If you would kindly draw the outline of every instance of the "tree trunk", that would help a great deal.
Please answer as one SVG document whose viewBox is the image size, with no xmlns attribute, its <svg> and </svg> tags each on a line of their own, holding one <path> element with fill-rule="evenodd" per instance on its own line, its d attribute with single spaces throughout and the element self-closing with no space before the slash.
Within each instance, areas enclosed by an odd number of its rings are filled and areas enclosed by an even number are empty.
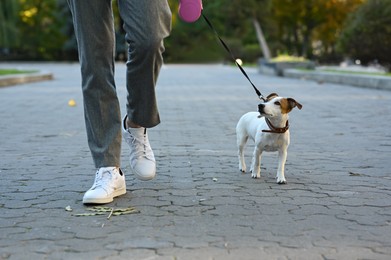
<svg viewBox="0 0 391 260">
<path fill-rule="evenodd" d="M 271 59 L 271 55 L 270 50 L 268 46 L 263 33 L 260 25 L 256 18 L 255 19 L 254 17 L 253 22 L 256 32 L 257 38 L 264 56 L 264 58 L 268 60 Z"/>
</svg>

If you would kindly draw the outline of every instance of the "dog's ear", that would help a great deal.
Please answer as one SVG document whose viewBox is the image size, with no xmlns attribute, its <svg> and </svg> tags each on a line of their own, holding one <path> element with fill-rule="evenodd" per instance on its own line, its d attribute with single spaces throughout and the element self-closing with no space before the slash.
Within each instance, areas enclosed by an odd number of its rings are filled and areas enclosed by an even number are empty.
<svg viewBox="0 0 391 260">
<path fill-rule="evenodd" d="M 302 105 L 294 99 L 293 98 L 289 98 L 286 100 L 288 100 L 290 108 L 293 109 L 294 107 L 298 107 L 299 111 L 300 110 L 302 109 Z"/>
<path fill-rule="evenodd" d="M 274 98 L 279 96 L 278 95 L 277 93 L 272 93 L 270 94 L 266 97 L 267 102 L 268 101 L 269 101 Z"/>
</svg>

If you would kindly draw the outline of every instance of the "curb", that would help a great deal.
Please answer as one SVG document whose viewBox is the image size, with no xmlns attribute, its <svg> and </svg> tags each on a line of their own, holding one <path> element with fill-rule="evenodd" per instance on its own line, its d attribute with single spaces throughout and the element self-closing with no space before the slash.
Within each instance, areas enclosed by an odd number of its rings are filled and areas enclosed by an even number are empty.
<svg viewBox="0 0 391 260">
<path fill-rule="evenodd" d="M 44 72 L 37 72 L 39 73 L 34 73 L 22 74 L 12 75 L 0 76 L 0 87 L 5 87 L 15 85 L 28 83 L 42 81 L 49 80 L 53 80 L 53 75 L 52 73 Z"/>
<path fill-rule="evenodd" d="M 348 74 L 328 72 L 312 71 L 305 71 L 293 69 L 286 69 L 283 73 L 283 77 L 296 78 L 310 80 L 314 80 L 314 81 L 331 83 L 347 85 L 355 86 L 364 88 L 368 88 L 386 90 L 391 90 L 391 77 L 384 76 L 368 75 L 364 75 Z"/>
</svg>

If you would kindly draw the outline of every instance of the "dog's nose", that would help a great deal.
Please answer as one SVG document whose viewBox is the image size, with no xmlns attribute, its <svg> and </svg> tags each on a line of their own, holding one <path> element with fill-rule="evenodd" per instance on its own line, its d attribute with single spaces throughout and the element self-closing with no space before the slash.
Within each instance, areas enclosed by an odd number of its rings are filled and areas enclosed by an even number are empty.
<svg viewBox="0 0 391 260">
<path fill-rule="evenodd" d="M 263 104 L 259 104 L 258 107 L 258 112 L 263 112 L 264 110 L 265 105 Z"/>
</svg>

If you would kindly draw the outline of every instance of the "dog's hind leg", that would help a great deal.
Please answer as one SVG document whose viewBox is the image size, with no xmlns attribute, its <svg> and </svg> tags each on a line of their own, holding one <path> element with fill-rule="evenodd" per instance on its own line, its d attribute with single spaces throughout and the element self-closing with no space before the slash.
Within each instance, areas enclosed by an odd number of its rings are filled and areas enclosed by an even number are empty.
<svg viewBox="0 0 391 260">
<path fill-rule="evenodd" d="M 238 152 L 239 166 L 239 170 L 242 172 L 246 172 L 246 166 L 244 158 L 244 150 L 246 143 L 248 139 L 248 136 L 238 133 L 237 134 L 237 140 Z"/>
<path fill-rule="evenodd" d="M 262 151 L 257 147 L 259 146 L 255 146 L 253 154 L 252 162 L 251 166 L 252 178 L 260 178 L 260 167 Z"/>
</svg>

